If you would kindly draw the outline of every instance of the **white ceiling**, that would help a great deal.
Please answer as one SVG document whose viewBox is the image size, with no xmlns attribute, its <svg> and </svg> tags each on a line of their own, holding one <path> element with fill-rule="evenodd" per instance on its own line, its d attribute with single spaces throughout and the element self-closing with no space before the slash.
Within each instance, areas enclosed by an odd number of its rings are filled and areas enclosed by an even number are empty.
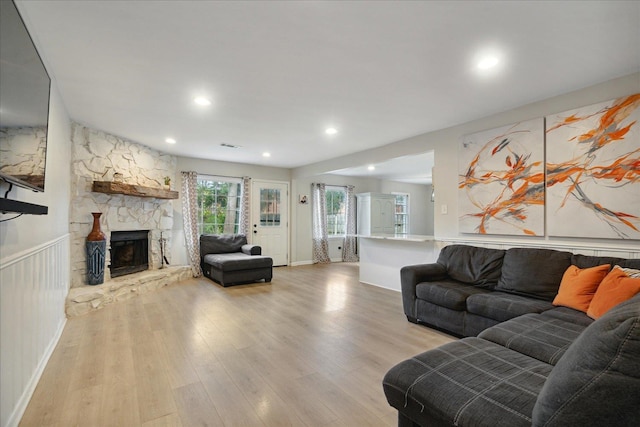
<svg viewBox="0 0 640 427">
<path fill-rule="evenodd" d="M 428 1 L 235 2 L 215 1 L 16 1 L 24 16 L 73 120 L 176 155 L 293 168 L 395 142 L 411 136 L 459 124 L 624 75 L 640 71 L 640 1 Z M 480 55 L 489 50 L 502 57 L 498 67 L 482 73 L 475 66 Z M 214 104 L 204 110 L 191 103 L 196 94 L 209 96 Z M 330 137 L 323 130 L 332 125 L 340 132 Z M 170 135 L 179 141 L 174 146 L 163 142 Z M 220 143 L 239 145 L 240 149 L 221 148 Z M 272 154 L 268 159 L 261 156 L 266 150 Z"/>
</svg>

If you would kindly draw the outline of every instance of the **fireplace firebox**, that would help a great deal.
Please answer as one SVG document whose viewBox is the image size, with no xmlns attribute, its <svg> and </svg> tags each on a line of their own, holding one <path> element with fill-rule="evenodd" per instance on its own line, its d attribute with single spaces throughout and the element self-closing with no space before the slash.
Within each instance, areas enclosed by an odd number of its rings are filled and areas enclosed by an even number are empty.
<svg viewBox="0 0 640 427">
<path fill-rule="evenodd" d="M 110 247 L 110 256 L 111 260 L 110 267 L 110 274 L 112 278 L 146 270 L 149 268 L 148 255 L 148 240 L 149 230 L 138 230 L 134 231 L 115 231 L 111 232 Z"/>
</svg>

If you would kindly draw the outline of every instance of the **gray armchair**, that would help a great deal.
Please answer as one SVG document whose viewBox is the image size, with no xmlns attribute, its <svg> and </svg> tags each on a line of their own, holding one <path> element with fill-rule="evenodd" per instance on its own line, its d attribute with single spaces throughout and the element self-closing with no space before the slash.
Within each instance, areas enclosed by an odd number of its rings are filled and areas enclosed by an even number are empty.
<svg viewBox="0 0 640 427">
<path fill-rule="evenodd" d="M 201 265 L 204 275 L 225 287 L 233 285 L 256 282 L 258 281 L 271 282 L 273 261 L 270 257 L 261 255 L 261 246 L 247 244 L 246 236 L 241 234 L 225 234 L 221 235 L 205 234 L 200 236 L 200 247 Z"/>
</svg>

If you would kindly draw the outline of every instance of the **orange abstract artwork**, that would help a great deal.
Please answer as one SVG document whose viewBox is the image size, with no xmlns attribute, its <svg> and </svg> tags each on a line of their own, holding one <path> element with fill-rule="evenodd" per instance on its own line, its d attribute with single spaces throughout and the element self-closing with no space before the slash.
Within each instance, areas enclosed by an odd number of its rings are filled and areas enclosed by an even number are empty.
<svg viewBox="0 0 640 427">
<path fill-rule="evenodd" d="M 459 172 L 459 207 L 461 214 L 459 218 L 460 231 L 464 233 L 524 235 L 544 235 L 544 140 L 543 119 L 540 118 L 465 136 L 460 149 Z"/>
<path fill-rule="evenodd" d="M 640 239 L 640 93 L 618 99 L 546 117 L 546 137 L 547 151 L 546 170 L 548 235 L 555 236 L 633 239 Z"/>
</svg>

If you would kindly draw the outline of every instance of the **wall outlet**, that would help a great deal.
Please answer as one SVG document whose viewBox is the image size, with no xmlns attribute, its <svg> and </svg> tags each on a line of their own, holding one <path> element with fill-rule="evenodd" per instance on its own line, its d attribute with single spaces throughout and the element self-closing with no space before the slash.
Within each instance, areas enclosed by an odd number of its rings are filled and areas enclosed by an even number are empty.
<svg viewBox="0 0 640 427">
<path fill-rule="evenodd" d="M 447 214 L 448 212 L 448 206 L 446 204 L 442 204 L 444 205 L 441 205 L 441 214 Z"/>
</svg>

